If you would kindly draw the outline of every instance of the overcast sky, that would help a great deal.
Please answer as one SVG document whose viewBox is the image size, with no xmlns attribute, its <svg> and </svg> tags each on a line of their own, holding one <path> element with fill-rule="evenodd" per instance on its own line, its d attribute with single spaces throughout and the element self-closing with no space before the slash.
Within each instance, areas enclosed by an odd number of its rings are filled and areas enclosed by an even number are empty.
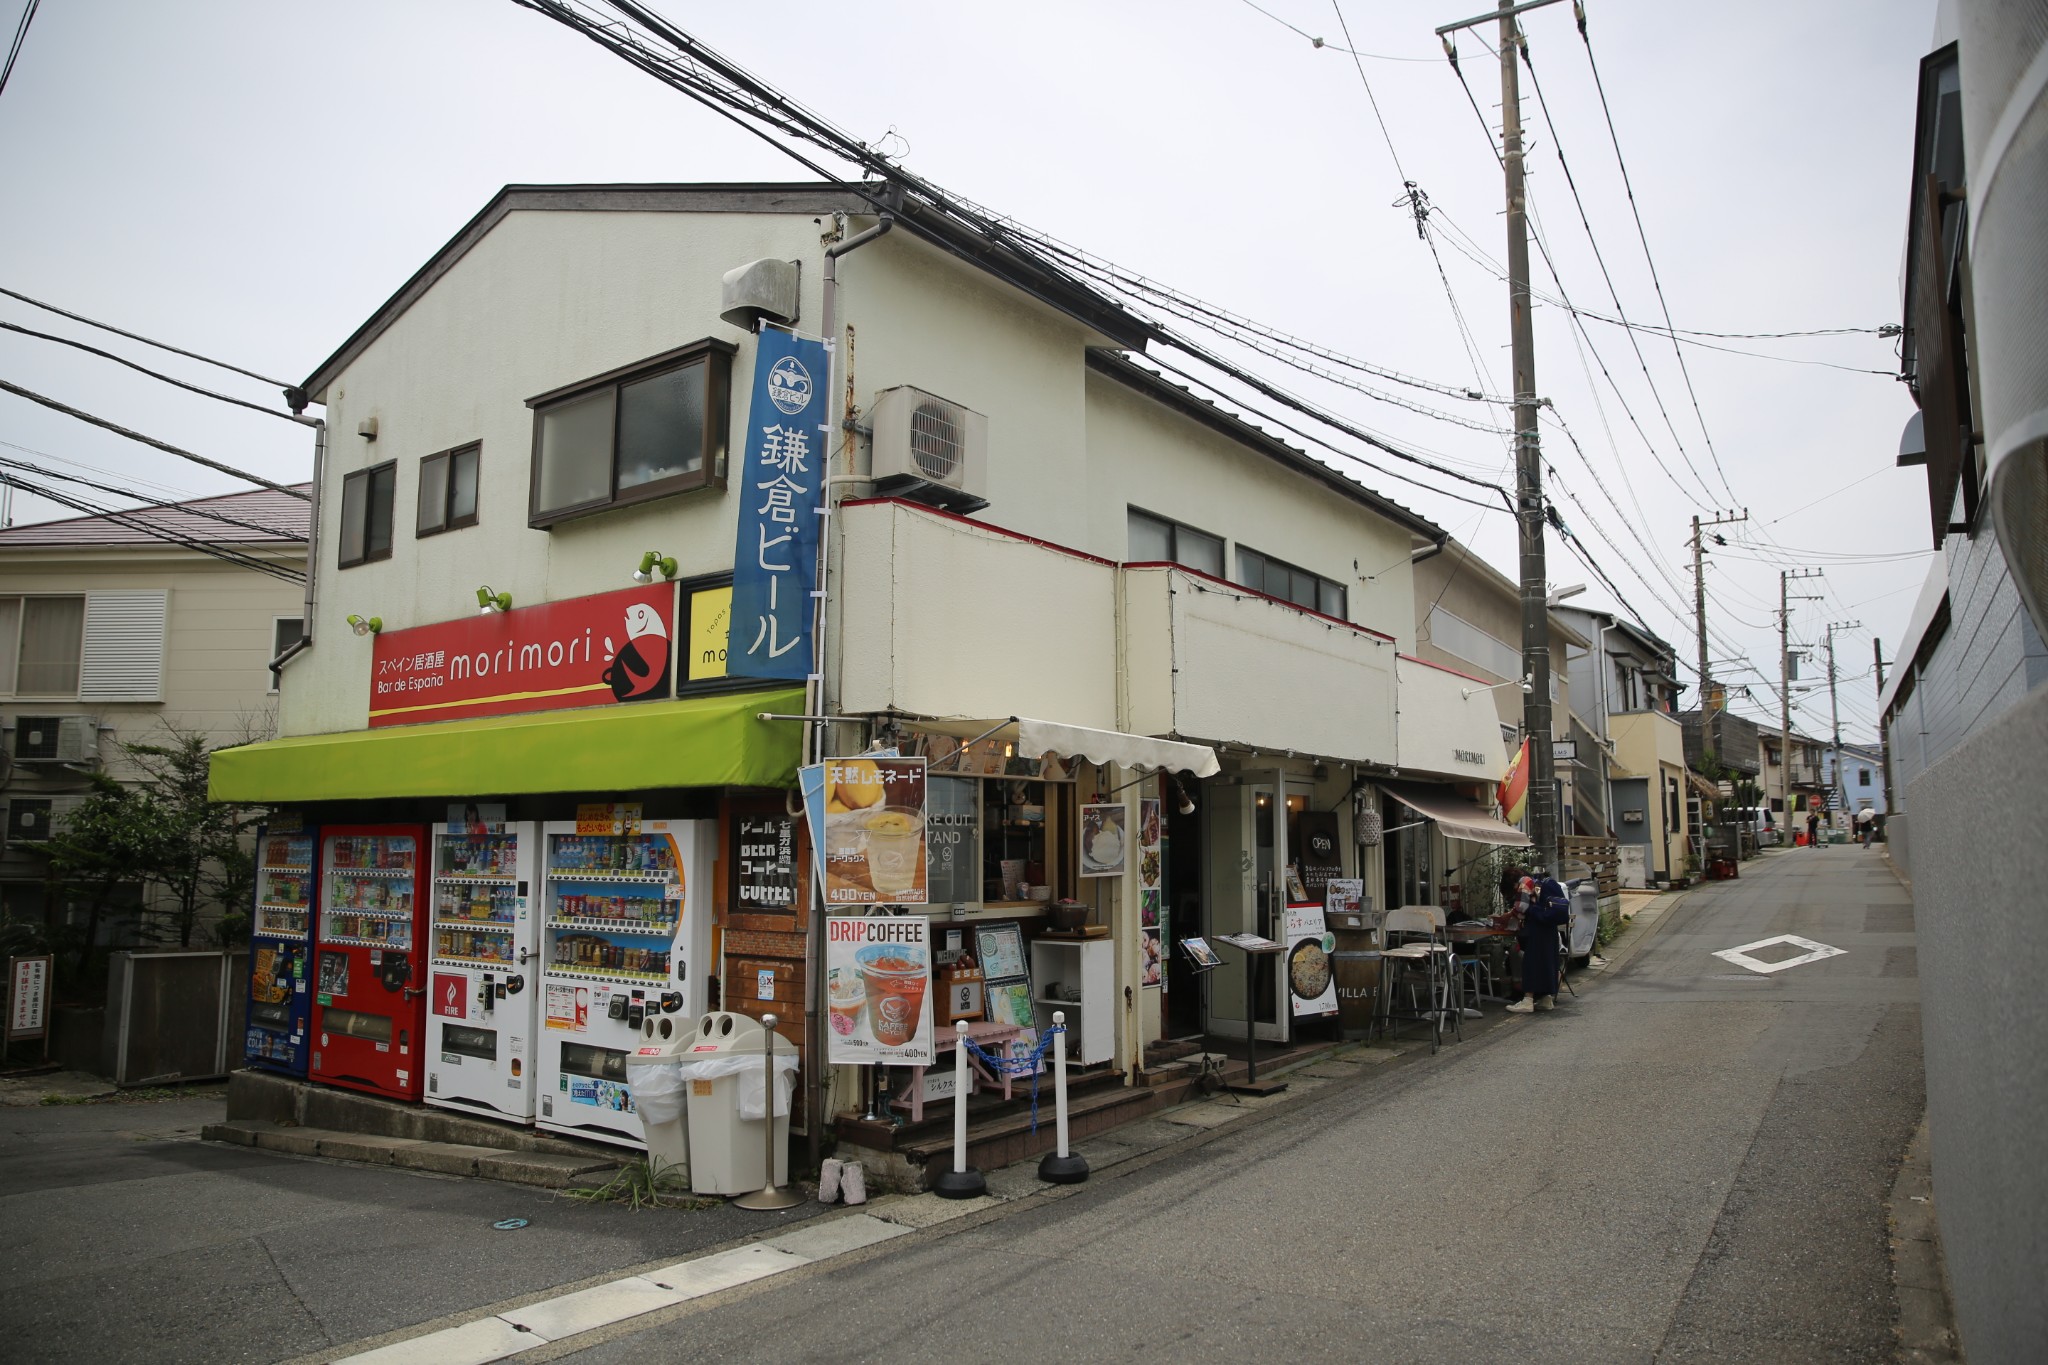
<svg viewBox="0 0 2048 1365">
<path fill-rule="evenodd" d="M 1457 244 L 1503 259 L 1501 172 L 1432 28 L 1483 9 L 1477 0 L 1346 0 L 1355 65 L 1330 3 L 1208 0 L 1016 6 L 785 0 L 774 6 L 656 0 L 668 17 L 850 131 L 877 140 L 893 127 L 906 166 L 970 199 L 1230 310 L 1406 374 L 1503 393 L 1508 388 L 1506 288 Z M 807 179 L 796 164 L 547 19 L 505 0 L 54 0 L 42 6 L 0 104 L 0 285 L 289 381 L 303 379 L 504 183 Z M 1691 659 L 1689 517 L 1705 508 L 1747 507 L 1708 569 L 1716 673 L 1756 694 L 1745 713 L 1775 717 L 1777 569 L 1825 567 L 1825 601 L 1794 603 L 1794 642 L 1816 643 L 1829 620 L 1863 623 L 1839 636 L 1844 734 L 1873 737 L 1872 634 L 1890 656 L 1927 567 L 1928 520 L 1921 472 L 1890 467 L 1911 400 L 1897 380 L 1895 342 L 1874 335 L 1718 343 L 1785 359 L 1685 348 L 1698 417 L 1668 340 L 1587 322 L 1610 388 L 1560 308 L 1538 307 L 1537 383 L 1585 451 L 1545 425 L 1559 510 L 1651 626 Z M 1897 323 L 1917 66 L 1932 33 L 1932 0 L 1727 0 L 1708 6 L 1589 0 L 1590 34 L 1667 304 L 1677 327 L 1733 334 Z M 1613 310 L 1556 157 L 1561 145 L 1627 316 L 1662 319 L 1568 2 L 1524 16 L 1556 139 L 1524 80 L 1533 206 L 1570 298 L 1583 309 Z M 281 480 L 307 475 L 312 444 L 303 429 L 178 392 L 49 343 L 0 332 L 0 376 L 164 439 Z M 0 455 L 181 496 L 235 488 L 231 481 L 0 393 Z M 1504 480 L 1505 441 L 1294 374 L 1285 383 L 1412 448 Z M 1432 517 L 1515 576 L 1511 520 L 1363 472 L 1382 491 Z M 1478 350 L 1467 352 L 1434 261 L 1404 208 L 1394 158 L 1436 205 L 1438 253 Z M 1459 42 L 1464 69 L 1486 118 L 1498 125 L 1499 75 L 1490 28 Z M 89 330 L 0 298 L 0 320 L 103 342 Z M 1594 583 L 1579 603 L 1617 605 L 1551 538 L 1553 584 Z M 214 385 L 218 374 L 121 342 L 108 347 Z M 1795 725 L 1826 733 L 1826 691 L 1801 694 Z M 1402 391 L 1485 424 L 1504 420 L 1498 408 Z M 37 498 L 16 497 L 17 522 L 69 514 Z M 0 24 L 11 35 L 21 0 L 0 0 Z"/>
</svg>

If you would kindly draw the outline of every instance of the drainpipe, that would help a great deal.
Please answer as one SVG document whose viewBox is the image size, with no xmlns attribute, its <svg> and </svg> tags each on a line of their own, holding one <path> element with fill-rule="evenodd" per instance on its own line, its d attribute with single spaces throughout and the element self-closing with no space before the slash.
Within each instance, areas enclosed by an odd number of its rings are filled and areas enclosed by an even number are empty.
<svg viewBox="0 0 2048 1365">
<path fill-rule="evenodd" d="M 328 427 L 323 419 L 299 417 L 300 421 L 314 428 L 316 434 L 315 455 L 309 504 L 309 523 L 301 637 L 268 663 L 275 688 L 281 692 L 281 672 L 284 666 L 300 654 L 311 649 L 314 642 L 314 624 L 320 520 L 320 501 Z M 296 401 L 295 416 L 304 406 L 303 390 L 287 390 L 288 401 Z"/>
<path fill-rule="evenodd" d="M 814 1166 L 821 1161 L 824 1130 L 827 1062 L 830 1044 L 822 981 L 825 909 L 821 879 L 814 877 L 810 911 L 811 968 L 805 992 L 811 1021 L 812 1064 L 807 1078 L 808 1160 Z M 828 439 L 825 461 L 825 515 L 819 541 L 819 590 L 813 625 L 816 678 L 807 682 L 805 711 L 810 716 L 827 716 L 826 671 L 831 534 L 835 513 L 830 445 Z M 882 211 L 874 227 L 825 248 L 822 291 L 822 332 L 835 357 L 838 349 L 837 259 L 887 234 L 896 225 L 893 213 Z M 813 721 L 806 722 L 805 756 L 808 763 L 822 762 L 826 743 L 824 724 Z M 852 417 L 842 413 L 842 427 Z M 853 452 L 849 441 L 849 475 Z"/>
</svg>

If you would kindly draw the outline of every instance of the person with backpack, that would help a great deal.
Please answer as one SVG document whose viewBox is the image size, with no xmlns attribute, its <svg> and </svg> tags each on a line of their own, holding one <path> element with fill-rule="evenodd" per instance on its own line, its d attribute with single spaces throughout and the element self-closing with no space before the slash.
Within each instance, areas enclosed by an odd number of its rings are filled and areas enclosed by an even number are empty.
<svg viewBox="0 0 2048 1365">
<path fill-rule="evenodd" d="M 1518 939 L 1522 954 L 1522 997 L 1507 1007 L 1509 1013 L 1529 1013 L 1553 1010 L 1560 980 L 1559 928 L 1568 922 L 1570 911 L 1569 895 L 1560 882 L 1535 868 L 1524 882 L 1527 898 Z"/>
</svg>

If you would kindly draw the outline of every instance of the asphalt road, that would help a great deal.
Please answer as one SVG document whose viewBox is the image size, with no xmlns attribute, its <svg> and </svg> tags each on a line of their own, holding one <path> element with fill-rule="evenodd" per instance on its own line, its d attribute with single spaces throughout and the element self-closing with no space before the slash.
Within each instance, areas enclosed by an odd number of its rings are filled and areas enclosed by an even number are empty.
<svg viewBox="0 0 2048 1365">
<path fill-rule="evenodd" d="M 0 1358 L 10 1362 L 270 1362 L 660 1258 L 674 1259 L 757 1230 L 773 1217 L 719 1207 L 686 1213 L 633 1213 L 619 1206 L 590 1206 L 525 1187 L 282 1156 L 198 1140 L 199 1127 L 222 1116 L 221 1102 L 176 1101 L 0 1109 Z M 497 1231 L 494 1221 L 529 1219 L 524 1229 Z"/>
<path fill-rule="evenodd" d="M 1883 1201 L 1923 1107 L 1910 900 L 1872 853 L 1836 848 L 1778 854 L 1680 904 L 1645 950 L 1573 1005 L 1515 1023 L 1424 1064 L 1362 1074 L 1262 1123 L 1230 1125 L 1197 1150 L 990 1221 L 895 1242 L 853 1265 L 778 1278 L 755 1292 L 650 1325 L 621 1324 L 606 1341 L 560 1356 L 577 1362 L 674 1361 L 1353 1358 L 1380 1361 L 1860 1361 L 1890 1359 L 1894 1316 Z M 1789 931 L 1848 952 L 1765 977 L 1744 972 L 1710 953 Z"/>
<path fill-rule="evenodd" d="M 1436 1057 L 1354 1068 L 1302 1100 L 1219 1128 L 1198 1146 L 1114 1170 L 1059 1200 L 1033 1200 L 899 1239 L 852 1260 L 793 1273 L 531 1353 L 580 1361 L 885 1359 L 891 1362 L 1080 1357 L 1605 1360 L 1886 1360 L 1893 1317 L 1883 1200 L 1923 1107 L 1910 900 L 1871 853 L 1832 847 L 1753 862 L 1745 878 L 1688 895 L 1633 958 L 1555 1013 L 1516 1020 Z M 508 1186 L 290 1158 L 193 1140 L 218 1106 L 177 1102 L 0 1110 L 0 1337 L 9 1361 L 267 1361 L 294 1357 L 703 1249 L 769 1227 L 764 1216 L 730 1210 L 638 1215 Z M 1848 951 L 1765 977 L 1716 959 L 1711 952 L 1789 931 Z M 531 1226 L 500 1233 L 490 1223 L 517 1216 Z"/>
</svg>

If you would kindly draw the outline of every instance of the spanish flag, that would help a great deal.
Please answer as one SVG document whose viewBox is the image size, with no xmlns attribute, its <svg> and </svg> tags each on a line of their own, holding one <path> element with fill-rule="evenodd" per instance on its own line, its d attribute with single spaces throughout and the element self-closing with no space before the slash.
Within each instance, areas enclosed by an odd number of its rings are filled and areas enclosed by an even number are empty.
<svg viewBox="0 0 2048 1365">
<path fill-rule="evenodd" d="M 1504 818 L 1509 824 L 1519 824 L 1525 811 L 1528 788 L 1528 772 L 1529 742 L 1526 738 L 1511 762 L 1507 774 L 1499 784 L 1498 803 Z"/>
</svg>

